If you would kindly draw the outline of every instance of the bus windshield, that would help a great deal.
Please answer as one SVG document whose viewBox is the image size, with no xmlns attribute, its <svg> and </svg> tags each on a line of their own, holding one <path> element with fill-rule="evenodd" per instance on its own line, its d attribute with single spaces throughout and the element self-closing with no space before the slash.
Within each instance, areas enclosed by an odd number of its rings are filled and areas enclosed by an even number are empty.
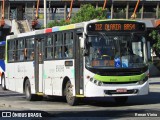
<svg viewBox="0 0 160 120">
<path fill-rule="evenodd" d="M 88 53 L 88 54 L 86 57 L 86 66 L 90 67 L 109 68 L 138 68 L 145 67 L 147 63 L 147 59 L 145 54 L 148 54 L 145 52 L 146 42 L 145 38 L 143 35 L 131 34 L 127 34 L 111 33 L 99 32 L 98 34 L 94 35 L 88 35 L 87 38 L 86 46 Z"/>
</svg>

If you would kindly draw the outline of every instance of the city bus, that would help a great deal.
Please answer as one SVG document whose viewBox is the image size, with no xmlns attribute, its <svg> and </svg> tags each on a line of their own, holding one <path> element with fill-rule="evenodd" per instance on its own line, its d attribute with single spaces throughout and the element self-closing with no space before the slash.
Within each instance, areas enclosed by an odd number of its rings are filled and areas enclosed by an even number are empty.
<svg viewBox="0 0 160 120">
<path fill-rule="evenodd" d="M 14 34 L 10 32 L 10 27 L 4 26 L 4 27 L 0 29 L 0 85 L 2 85 L 2 87 L 5 91 L 4 82 L 5 65 L 5 50 L 6 40 L 6 36 L 9 35 Z"/>
<path fill-rule="evenodd" d="M 6 51 L 5 57 L 6 67 L 4 81 L 6 89 L 25 94 L 27 100 L 42 100 L 44 95 L 51 96 L 65 96 L 67 103 L 72 106 L 78 104 L 79 100 L 85 98 L 113 97 L 116 103 L 124 104 L 127 100 L 129 96 L 147 95 L 149 91 L 149 87 L 148 76 L 149 74 L 147 52 L 147 43 L 145 35 L 146 31 L 146 27 L 143 22 L 131 20 L 111 20 L 94 20 L 78 23 L 62 26 L 57 26 L 50 28 L 14 35 L 7 36 Z"/>
<path fill-rule="evenodd" d="M 3 80 L 2 77 L 4 75 L 5 67 L 4 58 L 5 60 L 5 53 L 4 55 L 5 51 L 5 41 L 0 41 L 0 83 L 1 85 L 3 81 L 1 80 Z M 3 85 L 4 85 L 4 84 L 3 83 Z"/>
</svg>

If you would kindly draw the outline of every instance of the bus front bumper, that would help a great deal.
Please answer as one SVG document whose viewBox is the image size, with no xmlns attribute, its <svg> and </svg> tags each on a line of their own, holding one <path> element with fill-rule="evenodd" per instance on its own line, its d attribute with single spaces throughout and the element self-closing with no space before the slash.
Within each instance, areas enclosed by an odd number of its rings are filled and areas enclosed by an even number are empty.
<svg viewBox="0 0 160 120">
<path fill-rule="evenodd" d="M 140 85 L 122 85 L 124 84 L 118 85 L 110 85 L 100 86 L 96 85 L 93 83 L 89 81 L 86 86 L 85 88 L 85 92 L 86 91 L 84 96 L 87 97 L 103 97 L 107 96 L 105 97 L 120 96 L 131 96 L 140 95 L 144 95 L 148 94 L 149 90 L 149 83 L 147 80 L 144 84 Z"/>
</svg>

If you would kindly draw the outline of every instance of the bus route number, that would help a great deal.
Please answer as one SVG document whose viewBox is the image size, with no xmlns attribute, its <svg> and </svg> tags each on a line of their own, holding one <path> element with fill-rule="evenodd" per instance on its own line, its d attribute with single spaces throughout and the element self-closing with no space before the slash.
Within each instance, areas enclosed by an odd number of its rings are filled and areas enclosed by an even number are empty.
<svg viewBox="0 0 160 120">
<path fill-rule="evenodd" d="M 102 24 L 95 24 L 95 30 L 102 30 Z"/>
</svg>

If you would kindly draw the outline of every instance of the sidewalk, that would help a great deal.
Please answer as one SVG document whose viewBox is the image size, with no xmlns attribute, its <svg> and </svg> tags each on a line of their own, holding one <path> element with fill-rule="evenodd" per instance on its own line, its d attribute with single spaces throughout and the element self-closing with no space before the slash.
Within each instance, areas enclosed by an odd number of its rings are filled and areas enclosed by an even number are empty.
<svg viewBox="0 0 160 120">
<path fill-rule="evenodd" d="M 155 85 L 153 84 L 160 85 L 160 77 L 150 77 L 149 79 L 149 83 Z"/>
</svg>

